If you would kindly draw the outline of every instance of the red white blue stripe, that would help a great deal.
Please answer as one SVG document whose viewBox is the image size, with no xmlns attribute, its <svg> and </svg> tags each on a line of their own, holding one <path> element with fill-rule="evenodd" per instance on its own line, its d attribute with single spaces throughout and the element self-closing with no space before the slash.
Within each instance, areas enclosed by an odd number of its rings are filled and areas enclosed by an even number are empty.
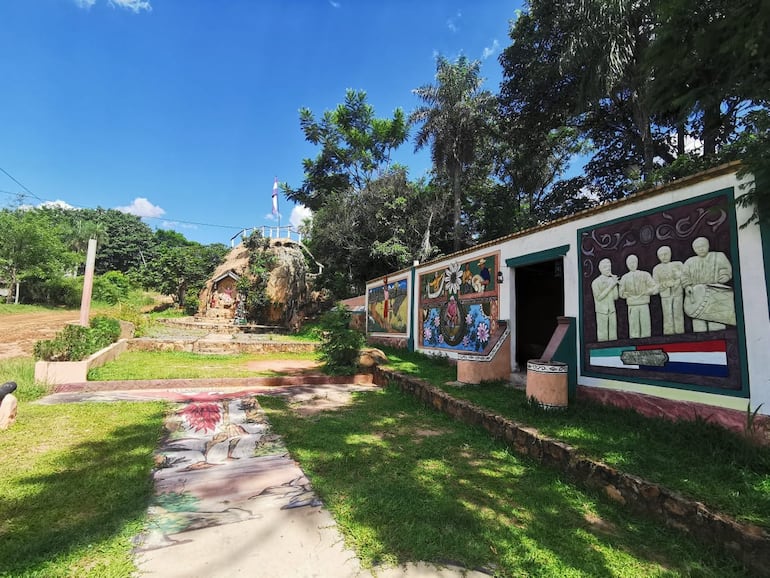
<svg viewBox="0 0 770 578">
<path fill-rule="evenodd" d="M 707 376 L 728 377 L 728 361 L 725 340 L 714 340 L 710 341 L 670 343 L 593 349 L 589 351 L 590 366 L 629 369 L 668 373 L 690 374 Z M 626 351 L 661 351 L 666 354 L 667 359 L 661 366 L 624 364 L 621 355 Z"/>
</svg>

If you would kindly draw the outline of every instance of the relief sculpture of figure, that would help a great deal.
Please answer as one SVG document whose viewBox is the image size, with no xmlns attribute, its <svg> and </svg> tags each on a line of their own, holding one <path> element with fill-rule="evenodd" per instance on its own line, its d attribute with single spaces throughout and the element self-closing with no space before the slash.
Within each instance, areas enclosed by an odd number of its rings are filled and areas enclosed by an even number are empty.
<svg viewBox="0 0 770 578">
<path fill-rule="evenodd" d="M 693 332 L 713 331 L 725 329 L 727 325 L 735 325 L 736 321 L 733 289 L 725 284 L 732 279 L 732 265 L 724 253 L 710 250 L 709 240 L 704 237 L 698 237 L 691 243 L 696 256 L 688 258 L 683 265 L 682 282 L 685 292 L 684 311 L 692 320 Z"/>
<path fill-rule="evenodd" d="M 621 277 L 619 285 L 619 296 L 626 300 L 628 312 L 629 338 L 642 338 L 651 336 L 651 325 L 649 305 L 650 301 L 650 296 L 658 293 L 658 287 L 650 273 L 638 270 L 638 259 L 636 255 L 630 254 L 625 261 L 629 271 Z"/>
<path fill-rule="evenodd" d="M 594 299 L 596 320 L 597 341 L 608 341 L 617 339 L 617 325 L 615 301 L 619 298 L 618 287 L 618 276 L 612 274 L 610 258 L 599 261 L 598 268 L 601 274 L 592 282 L 591 287 Z"/>
<path fill-rule="evenodd" d="M 667 246 L 662 246 L 656 251 L 660 263 L 654 267 L 652 273 L 653 279 L 658 286 L 661 303 L 663 322 L 662 326 L 664 335 L 681 334 L 685 332 L 684 325 L 683 298 L 684 293 L 681 280 L 683 265 L 680 261 L 671 261 L 671 249 Z"/>
</svg>

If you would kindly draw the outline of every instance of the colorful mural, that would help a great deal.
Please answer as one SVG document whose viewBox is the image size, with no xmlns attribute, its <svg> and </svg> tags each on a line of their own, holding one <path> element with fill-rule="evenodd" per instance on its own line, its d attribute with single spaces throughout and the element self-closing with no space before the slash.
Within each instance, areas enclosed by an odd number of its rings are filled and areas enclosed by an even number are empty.
<svg viewBox="0 0 770 578">
<path fill-rule="evenodd" d="M 421 333 L 419 337 L 422 347 L 452 350 L 460 352 L 485 354 L 495 343 L 498 336 L 498 289 L 495 281 L 498 269 L 499 254 L 488 255 L 465 262 L 452 262 L 446 267 L 420 276 L 420 305 L 419 310 Z"/>
<path fill-rule="evenodd" d="M 582 357 L 585 374 L 697 389 L 739 394 L 745 393 L 742 321 L 737 314 L 740 280 L 732 193 L 732 189 L 578 231 L 582 290 Z"/>
<path fill-rule="evenodd" d="M 407 333 L 409 307 L 408 299 L 409 295 L 407 279 L 398 280 L 394 282 L 390 282 L 385 278 L 382 285 L 373 287 L 368 290 L 367 301 L 367 333 L 386 333 L 403 334 Z"/>
</svg>

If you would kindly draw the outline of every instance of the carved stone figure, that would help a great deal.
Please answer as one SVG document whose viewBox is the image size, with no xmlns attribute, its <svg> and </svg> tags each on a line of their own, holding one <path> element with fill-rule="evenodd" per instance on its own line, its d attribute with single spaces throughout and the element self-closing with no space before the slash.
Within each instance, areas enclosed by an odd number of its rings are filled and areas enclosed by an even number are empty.
<svg viewBox="0 0 770 578">
<path fill-rule="evenodd" d="M 697 237 L 692 244 L 695 256 L 688 258 L 683 265 L 682 282 L 685 294 L 684 303 L 684 311 L 692 319 L 693 331 L 698 332 L 721 330 L 736 323 L 733 289 L 725 284 L 732 279 L 732 265 L 724 253 L 710 250 L 709 240 L 704 237 Z"/>
<path fill-rule="evenodd" d="M 618 285 L 618 277 L 612 274 L 610 260 L 605 258 L 599 262 L 598 267 L 601 275 L 594 280 L 591 285 L 595 308 L 597 337 L 597 341 L 608 341 L 617 339 L 617 322 L 615 301 L 619 298 Z"/>
<path fill-rule="evenodd" d="M 653 268 L 652 276 L 658 287 L 660 297 L 663 320 L 662 327 L 664 335 L 681 334 L 685 332 L 684 324 L 682 274 L 683 264 L 679 261 L 671 261 L 671 251 L 670 247 L 663 245 L 656 251 L 660 263 Z"/>
<path fill-rule="evenodd" d="M 651 325 L 649 305 L 651 295 L 658 293 L 658 287 L 650 273 L 638 270 L 638 259 L 636 255 L 632 254 L 627 257 L 626 262 L 629 272 L 621 277 L 619 285 L 619 296 L 626 300 L 628 312 L 629 338 L 642 338 L 651 336 Z"/>
</svg>

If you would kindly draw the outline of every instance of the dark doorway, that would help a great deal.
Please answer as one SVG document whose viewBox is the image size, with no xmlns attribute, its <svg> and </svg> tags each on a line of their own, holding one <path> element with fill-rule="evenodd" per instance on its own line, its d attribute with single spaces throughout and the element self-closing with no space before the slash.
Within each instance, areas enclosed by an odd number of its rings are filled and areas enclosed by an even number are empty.
<svg viewBox="0 0 770 578">
<path fill-rule="evenodd" d="M 545 261 L 515 268 L 516 336 L 516 361 L 519 367 L 526 368 L 527 361 L 531 359 L 540 359 L 557 325 L 557 317 L 564 315 L 563 259 L 560 257 L 555 260 Z"/>
</svg>

